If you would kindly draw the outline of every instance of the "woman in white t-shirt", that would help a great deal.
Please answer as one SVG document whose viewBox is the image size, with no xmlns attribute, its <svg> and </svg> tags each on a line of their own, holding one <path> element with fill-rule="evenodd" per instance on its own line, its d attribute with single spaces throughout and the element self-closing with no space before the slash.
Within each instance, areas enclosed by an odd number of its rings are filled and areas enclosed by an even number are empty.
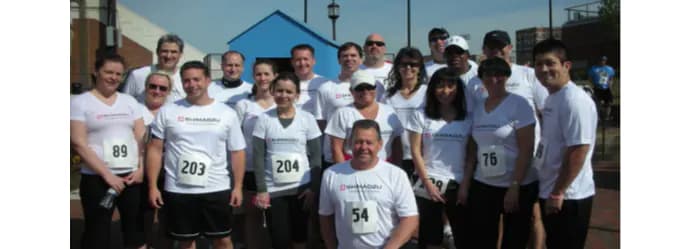
<svg viewBox="0 0 690 249">
<path fill-rule="evenodd" d="M 472 179 L 463 175 L 465 166 L 467 145 L 469 140 L 472 122 L 466 107 L 463 82 L 458 76 L 447 68 L 441 68 L 435 72 L 430 81 L 426 94 L 426 105 L 423 110 L 415 111 L 411 116 L 406 128 L 409 134 L 411 151 L 416 173 L 414 177 L 414 189 L 420 214 L 419 243 L 429 248 L 440 248 L 443 240 L 444 232 L 443 213 L 447 215 L 452 231 L 456 248 L 464 248 L 466 241 L 467 215 L 466 196 L 458 196 L 459 185 L 465 184 Z"/>
<path fill-rule="evenodd" d="M 382 102 L 391 106 L 395 111 L 398 117 L 403 125 L 407 124 L 415 111 L 420 110 L 424 105 L 425 99 L 427 75 L 424 65 L 424 59 L 421 52 L 417 48 L 411 47 L 404 47 L 399 50 L 394 60 L 392 69 L 389 75 L 389 81 L 392 85 L 387 91 Z M 414 170 L 414 166 L 410 149 L 409 133 L 405 130 L 402 135 L 403 157 L 401 168 L 407 173 L 408 177 L 411 177 Z"/>
<path fill-rule="evenodd" d="M 252 147 L 252 133 L 259 115 L 268 111 L 275 109 L 274 99 L 270 92 L 270 87 L 271 83 L 277 74 L 277 66 L 273 61 L 258 59 L 253 66 L 253 73 L 254 83 L 252 88 L 252 92 L 248 97 L 237 102 L 235 108 L 242 124 L 242 129 L 247 145 L 245 150 L 246 156 L 245 176 L 244 177 L 243 187 L 245 191 L 244 206 L 245 213 L 244 226 L 245 241 L 249 249 L 264 248 L 268 245 L 262 240 L 266 236 L 261 228 L 262 220 L 261 210 L 250 202 L 255 198 L 257 188 L 254 173 Z"/>
<path fill-rule="evenodd" d="M 124 60 L 120 55 L 112 54 L 96 59 L 94 76 L 94 88 L 72 99 L 70 111 L 70 129 L 71 145 L 84 161 L 84 166 L 81 170 L 80 194 L 85 225 L 81 243 L 81 248 L 107 248 L 110 244 L 110 230 L 113 208 L 104 208 L 99 203 L 108 192 L 114 191 L 119 195 L 113 200 L 120 214 L 125 248 L 144 248 L 144 237 L 141 201 L 143 170 L 141 156 L 142 141 L 145 129 L 140 106 L 134 98 L 126 94 L 117 93 L 117 89 L 121 82 L 124 69 Z"/>
<path fill-rule="evenodd" d="M 267 210 L 267 220 L 273 248 L 304 248 L 307 235 L 307 225 L 309 210 L 314 207 L 314 194 L 319 190 L 321 159 L 321 132 L 313 115 L 301 109 L 296 108 L 294 104 L 300 94 L 299 79 L 292 73 L 281 73 L 271 82 L 271 91 L 277 108 L 261 114 L 256 122 L 253 132 L 253 155 L 254 171 L 257 189 L 256 206 Z"/>
<path fill-rule="evenodd" d="M 385 104 L 376 102 L 376 82 L 374 77 L 370 74 L 362 70 L 358 70 L 352 75 L 350 88 L 354 99 L 354 103 L 340 108 L 332 115 L 325 128 L 324 133 L 328 134 L 331 141 L 331 150 L 334 163 L 338 163 L 343 162 L 351 158 L 352 153 L 348 143 L 346 143 L 346 139 L 351 136 L 352 127 L 355 121 L 362 119 L 367 119 L 374 120 L 379 124 L 384 147 L 378 153 L 379 158 L 400 166 L 402 158 L 402 146 L 400 141 L 400 137 L 404 129 L 393 108 Z"/>
<path fill-rule="evenodd" d="M 476 165 L 468 165 L 464 173 L 474 175 L 469 190 L 461 188 L 462 192 L 469 191 L 468 202 L 471 215 L 470 222 L 470 248 L 482 248 L 495 247 L 498 239 L 499 218 L 503 213 L 503 225 L 502 248 L 526 248 L 531 227 L 532 209 L 537 197 L 538 189 L 536 169 L 530 165 L 534 147 L 534 138 L 535 116 L 533 110 L 525 98 L 507 91 L 505 85 L 511 73 L 510 65 L 500 57 L 483 60 L 477 72 L 488 94 L 487 98 L 477 103 L 473 112 L 472 138 L 477 144 L 470 149 L 476 149 Z"/>
</svg>

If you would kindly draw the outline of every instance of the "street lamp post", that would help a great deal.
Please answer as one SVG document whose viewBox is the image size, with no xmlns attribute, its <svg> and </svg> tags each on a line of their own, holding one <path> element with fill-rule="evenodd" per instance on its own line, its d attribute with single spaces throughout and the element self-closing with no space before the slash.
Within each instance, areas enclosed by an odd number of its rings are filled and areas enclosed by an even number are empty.
<svg viewBox="0 0 690 249">
<path fill-rule="evenodd" d="M 333 40 L 336 40 L 336 25 L 335 27 L 336 20 L 339 16 L 339 5 L 332 0 L 332 3 L 328 5 L 328 16 L 332 21 L 332 30 Z"/>
</svg>

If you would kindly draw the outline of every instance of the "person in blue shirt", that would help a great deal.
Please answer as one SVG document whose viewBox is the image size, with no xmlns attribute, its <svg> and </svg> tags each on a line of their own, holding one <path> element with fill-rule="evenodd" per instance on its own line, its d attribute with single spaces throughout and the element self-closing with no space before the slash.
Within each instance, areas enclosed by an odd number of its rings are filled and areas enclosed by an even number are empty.
<svg viewBox="0 0 690 249">
<path fill-rule="evenodd" d="M 598 103 L 603 103 L 603 110 L 604 118 L 608 119 L 610 115 L 610 106 L 613 100 L 613 98 L 610 87 L 612 83 L 613 78 L 615 75 L 615 70 L 611 66 L 607 65 L 607 56 L 602 56 L 597 64 L 593 65 L 588 72 L 588 77 L 594 88 L 594 94 L 596 99 Z"/>
</svg>

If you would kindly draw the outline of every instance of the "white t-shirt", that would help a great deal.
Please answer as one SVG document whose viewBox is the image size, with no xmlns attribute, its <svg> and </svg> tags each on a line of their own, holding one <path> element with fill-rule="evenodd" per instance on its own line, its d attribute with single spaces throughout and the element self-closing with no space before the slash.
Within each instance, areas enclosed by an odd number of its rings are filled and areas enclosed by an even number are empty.
<svg viewBox="0 0 690 249">
<path fill-rule="evenodd" d="M 506 82 L 505 86 L 507 91 L 521 96 L 526 99 L 533 110 L 543 110 L 544 102 L 548 94 L 547 89 L 538 81 L 532 68 L 512 63 L 511 66 L 511 75 Z M 474 109 L 476 104 L 488 97 L 488 93 L 484 87 L 481 80 L 478 76 L 471 79 L 469 81 L 467 90 L 472 94 L 471 103 L 468 103 L 468 107 Z"/>
<path fill-rule="evenodd" d="M 563 161 L 568 159 L 563 157 L 568 147 L 578 145 L 589 144 L 589 148 L 581 170 L 565 192 L 565 199 L 582 199 L 594 195 L 595 187 L 591 162 L 596 140 L 597 114 L 595 105 L 591 98 L 579 87 L 571 81 L 560 90 L 550 95 L 546 100 L 543 116 L 544 127 L 542 139 L 544 160 L 543 166 L 539 165 L 540 198 L 548 198 L 554 187 L 555 182 L 560 172 Z"/>
<path fill-rule="evenodd" d="M 246 161 L 245 171 L 249 172 L 253 172 L 253 138 L 252 134 L 257 120 L 260 115 L 268 111 L 276 108 L 276 105 L 274 104 L 266 109 L 262 107 L 253 99 L 242 99 L 235 105 L 235 109 L 241 122 L 242 126 L 242 130 L 247 146 L 245 150 L 245 163 Z"/>
<path fill-rule="evenodd" d="M 428 117 L 421 111 L 416 111 L 411 116 L 406 128 L 410 132 L 421 134 L 422 142 L 422 153 L 427 173 L 431 175 L 448 177 L 460 184 L 463 177 L 466 147 L 472 126 L 471 116 L 463 120 L 456 120 L 449 122 L 442 119 L 435 120 Z"/>
<path fill-rule="evenodd" d="M 470 65 L 470 70 L 461 76 L 462 79 L 465 85 L 466 87 L 468 83 L 473 77 L 477 75 L 478 66 L 477 63 L 471 60 L 468 60 L 468 64 Z M 428 77 L 430 80 L 432 76 L 438 69 L 447 67 L 446 63 L 441 64 L 437 63 L 432 60 L 425 62 L 425 69 Z"/>
<path fill-rule="evenodd" d="M 80 121 L 86 124 L 87 132 L 88 147 L 93 150 L 99 159 L 104 161 L 113 174 L 120 174 L 130 172 L 138 168 L 139 150 L 134 133 L 134 125 L 135 121 L 142 118 L 142 114 L 140 106 L 134 98 L 126 94 L 116 93 L 116 101 L 110 106 L 104 103 L 91 93 L 91 91 L 87 91 L 73 98 L 70 104 L 70 120 Z M 81 174 L 96 175 L 95 172 L 86 167 L 81 167 Z"/>
<path fill-rule="evenodd" d="M 145 99 L 145 81 L 148 76 L 156 67 L 155 65 L 151 65 L 136 69 L 131 72 L 127 78 L 124 89 L 124 93 L 126 93 L 134 97 L 139 103 L 144 103 Z M 180 74 L 179 69 L 175 69 L 175 73 L 168 75 L 172 80 L 172 87 L 170 95 L 167 97 L 166 102 L 169 103 L 185 98 L 186 94 L 183 88 Z"/>
<path fill-rule="evenodd" d="M 251 94 L 252 89 L 253 85 L 247 82 L 243 81 L 238 87 L 232 88 L 225 87 L 222 83 L 222 79 L 211 82 L 208 89 L 209 96 L 214 99 L 222 103 L 225 103 L 231 107 L 234 107 L 237 102 L 243 99 L 246 99 L 249 94 Z"/>
<path fill-rule="evenodd" d="M 309 160 L 307 156 L 307 141 L 321 136 L 321 132 L 315 119 L 311 114 L 301 109 L 297 109 L 293 120 L 288 127 L 283 127 L 278 117 L 277 110 L 273 109 L 260 115 L 255 125 L 252 135 L 266 141 L 265 176 L 265 182 L 269 193 L 297 188 L 310 182 L 310 169 Z M 292 176 L 294 180 L 289 180 L 281 182 L 282 176 Z"/>
<path fill-rule="evenodd" d="M 143 117 L 144 125 L 148 127 L 153 121 L 155 117 L 154 116 L 149 110 L 147 106 L 144 104 L 139 103 Z"/>
<path fill-rule="evenodd" d="M 312 78 L 308 80 L 300 80 L 300 96 L 296 104 L 297 108 L 304 110 L 313 115 L 316 115 L 315 105 L 317 92 L 320 86 L 329 80 L 324 77 L 317 74 L 315 74 Z"/>
<path fill-rule="evenodd" d="M 236 151 L 245 149 L 246 145 L 236 112 L 223 103 L 214 100 L 211 104 L 201 106 L 190 104 L 185 98 L 171 104 L 167 104 L 160 109 L 151 127 L 151 132 L 153 136 L 164 140 L 164 160 L 165 184 L 164 189 L 169 192 L 191 194 L 208 193 L 231 189 L 231 173 L 228 169 L 230 165 L 228 151 Z"/>
<path fill-rule="evenodd" d="M 347 105 L 353 103 L 353 97 L 350 91 L 350 87 L 351 85 L 349 81 L 339 82 L 337 83 L 333 81 L 327 81 L 319 87 L 316 95 L 315 110 L 314 117 L 318 120 L 329 120 L 331 115 L 339 108 Z"/>
<path fill-rule="evenodd" d="M 389 84 L 388 76 L 389 78 L 389 74 L 393 67 L 393 64 L 385 61 L 383 66 L 379 68 L 374 68 L 368 67 L 364 64 L 360 64 L 359 69 L 363 71 L 367 72 L 370 74 L 375 78 L 377 82 L 383 86 L 384 86 L 384 90 L 391 86 L 389 86 L 388 82 Z"/>
<path fill-rule="evenodd" d="M 500 187 L 509 187 L 512 179 L 516 161 L 518 155 L 517 130 L 524 127 L 535 123 L 534 113 L 532 109 L 524 98 L 515 94 L 509 93 L 507 97 L 489 113 L 486 112 L 484 104 L 485 99 L 477 105 L 473 114 L 472 136 L 477 144 L 477 155 L 478 165 L 474 175 L 474 179 L 489 185 Z M 537 176 L 536 169 L 530 165 L 521 184 L 528 184 L 536 180 Z M 486 176 L 481 169 L 486 165 L 490 165 L 487 168 L 503 167 L 504 173 L 491 176 Z M 500 163 L 491 167 L 491 161 Z"/>
<path fill-rule="evenodd" d="M 358 120 L 365 119 L 352 103 L 347 106 L 339 108 L 329 121 L 325 129 L 324 133 L 344 140 L 344 146 L 346 153 L 346 158 L 352 155 L 349 140 L 354 122 Z M 378 157 L 383 160 L 387 160 L 392 152 L 392 144 L 394 139 L 402 134 L 404 130 L 400 121 L 392 107 L 382 103 L 378 103 L 379 109 L 374 120 L 380 125 L 382 141 L 384 146 L 378 153 Z M 329 162 L 333 162 L 332 153 L 330 147 L 324 154 L 325 160 Z"/>
<path fill-rule="evenodd" d="M 319 214 L 325 216 L 334 215 L 335 231 L 339 243 L 338 248 L 381 248 L 389 238 L 392 232 L 397 226 L 401 217 L 417 216 L 418 212 L 416 202 L 407 176 L 403 170 L 389 163 L 380 160 L 373 168 L 365 170 L 354 170 L 348 161 L 331 166 L 324 173 L 320 191 Z M 353 233 L 352 223 L 370 222 L 374 228 L 375 232 L 360 234 Z M 375 210 L 350 208 L 355 203 L 369 203 Z"/>
<path fill-rule="evenodd" d="M 423 108 L 425 104 L 425 96 L 427 88 L 427 84 L 421 84 L 418 90 L 414 92 L 412 96 L 408 99 L 406 99 L 401 95 L 399 91 L 389 98 L 388 95 L 384 96 L 383 103 L 390 105 L 395 111 L 401 123 L 405 126 L 409 121 L 414 112 Z M 405 130 L 402 135 L 401 141 L 403 146 L 403 160 L 412 159 L 410 148 L 409 136 L 406 130 Z"/>
</svg>

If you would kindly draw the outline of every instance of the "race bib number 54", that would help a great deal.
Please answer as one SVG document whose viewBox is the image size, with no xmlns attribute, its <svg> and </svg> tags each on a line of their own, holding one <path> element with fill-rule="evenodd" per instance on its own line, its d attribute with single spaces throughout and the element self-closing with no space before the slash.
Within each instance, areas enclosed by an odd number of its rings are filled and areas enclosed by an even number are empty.
<svg viewBox="0 0 690 249">
<path fill-rule="evenodd" d="M 377 222 L 378 220 L 377 205 L 375 201 L 356 201 L 352 202 L 347 202 L 345 211 L 347 211 L 353 234 L 365 234 L 377 232 Z"/>
</svg>

